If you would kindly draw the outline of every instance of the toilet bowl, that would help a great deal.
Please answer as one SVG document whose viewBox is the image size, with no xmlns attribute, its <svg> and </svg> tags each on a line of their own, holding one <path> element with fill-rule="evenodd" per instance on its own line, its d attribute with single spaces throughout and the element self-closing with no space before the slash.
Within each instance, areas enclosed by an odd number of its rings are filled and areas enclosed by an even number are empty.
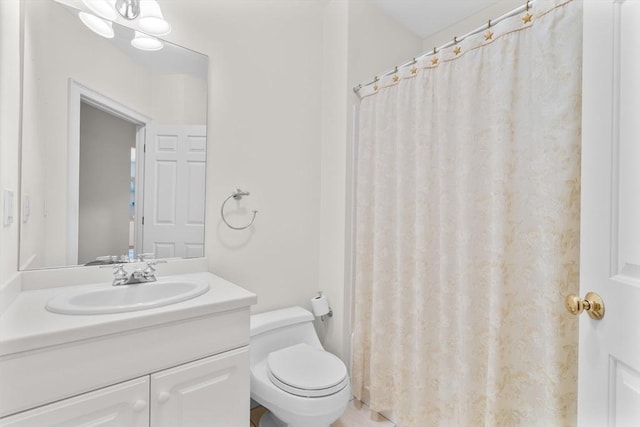
<svg viewBox="0 0 640 427">
<path fill-rule="evenodd" d="M 308 311 L 300 307 L 291 307 L 251 316 L 251 344 L 250 359 L 251 381 L 251 397 L 270 411 L 261 418 L 260 427 L 328 427 L 342 415 L 351 397 L 350 381 L 345 364 L 336 356 L 324 350 L 313 327 L 314 316 Z"/>
</svg>

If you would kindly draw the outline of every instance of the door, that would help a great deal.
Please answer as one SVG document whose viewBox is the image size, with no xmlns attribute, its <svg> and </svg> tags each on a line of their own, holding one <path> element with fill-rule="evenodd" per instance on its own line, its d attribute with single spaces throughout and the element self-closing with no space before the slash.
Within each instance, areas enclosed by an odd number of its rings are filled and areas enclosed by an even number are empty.
<svg viewBox="0 0 640 427">
<path fill-rule="evenodd" d="M 595 320 L 583 314 L 580 318 L 578 423 L 579 427 L 636 427 L 640 424 L 640 77 L 640 0 L 585 0 L 584 5 L 583 127 L 580 296 L 592 291 L 597 292 L 604 301 L 605 312 L 602 320 Z"/>
<path fill-rule="evenodd" d="M 205 174 L 206 164 L 206 126 L 187 126 L 159 125 L 148 125 L 145 153 L 143 252 L 154 253 L 157 258 L 186 257 L 199 257 L 204 255 Z"/>
<path fill-rule="evenodd" d="M 0 427 L 54 427 L 149 427 L 149 408 L 148 404 L 149 388 L 148 377 L 145 377 L 129 381 L 105 388 L 17 414 L 0 420 Z"/>
<path fill-rule="evenodd" d="M 172 427 L 181 426 L 188 427 L 211 426 L 249 426 L 249 369 L 248 348 L 244 347 L 183 365 L 151 375 L 151 427 Z"/>
</svg>

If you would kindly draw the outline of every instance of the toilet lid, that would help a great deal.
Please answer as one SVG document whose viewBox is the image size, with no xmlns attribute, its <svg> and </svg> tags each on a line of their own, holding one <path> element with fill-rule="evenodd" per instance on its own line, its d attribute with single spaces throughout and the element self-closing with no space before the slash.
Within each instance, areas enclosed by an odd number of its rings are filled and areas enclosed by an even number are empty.
<svg viewBox="0 0 640 427">
<path fill-rule="evenodd" d="M 348 379 L 346 367 L 342 361 L 334 355 L 321 349 L 315 348 L 305 343 L 302 343 L 270 353 L 267 359 L 267 365 L 269 377 L 276 386 L 290 393 L 306 397 L 314 397 L 325 396 L 338 392 L 348 384 Z"/>
</svg>

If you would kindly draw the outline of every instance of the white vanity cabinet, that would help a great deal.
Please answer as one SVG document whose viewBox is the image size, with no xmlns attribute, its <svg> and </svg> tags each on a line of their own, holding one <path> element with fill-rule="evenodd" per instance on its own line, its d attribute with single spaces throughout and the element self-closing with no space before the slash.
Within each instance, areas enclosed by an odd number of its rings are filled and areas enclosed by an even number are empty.
<svg viewBox="0 0 640 427">
<path fill-rule="evenodd" d="M 23 412 L 0 420 L 0 427 L 159 427 L 242 426 L 249 425 L 249 395 L 248 346 L 213 356 L 145 376 Z"/>
<path fill-rule="evenodd" d="M 153 309 L 93 316 L 69 316 L 52 313 L 44 309 L 48 300 L 62 292 L 55 288 L 23 292 L 0 318 L 0 427 L 87 427 L 91 426 L 130 427 L 243 427 L 249 425 L 249 342 L 250 305 L 256 302 L 256 295 L 210 273 L 201 272 L 174 276 L 184 280 L 206 280 L 210 285 L 210 291 L 193 299 Z"/>
</svg>

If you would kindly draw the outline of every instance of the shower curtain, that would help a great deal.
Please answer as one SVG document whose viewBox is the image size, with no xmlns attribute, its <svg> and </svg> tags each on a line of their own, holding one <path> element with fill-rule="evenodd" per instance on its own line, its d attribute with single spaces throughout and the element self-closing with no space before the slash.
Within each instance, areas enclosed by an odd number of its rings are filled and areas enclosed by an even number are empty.
<svg viewBox="0 0 640 427">
<path fill-rule="evenodd" d="M 536 0 L 535 7 L 470 38 L 425 59 L 361 91 L 357 164 L 354 317 L 352 375 L 354 395 L 376 411 L 392 411 L 400 427 L 447 426 L 570 426 L 576 424 L 577 362 L 577 320 L 564 312 L 564 296 L 578 291 L 582 20 L 581 1 Z"/>
</svg>

